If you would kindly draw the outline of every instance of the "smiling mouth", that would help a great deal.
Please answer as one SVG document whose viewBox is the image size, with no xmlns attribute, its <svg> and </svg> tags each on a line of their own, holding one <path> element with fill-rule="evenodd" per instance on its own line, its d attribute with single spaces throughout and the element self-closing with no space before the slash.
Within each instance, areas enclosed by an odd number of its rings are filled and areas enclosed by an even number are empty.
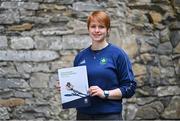
<svg viewBox="0 0 180 121">
<path fill-rule="evenodd" d="M 92 35 L 95 37 L 100 37 L 102 35 Z"/>
</svg>

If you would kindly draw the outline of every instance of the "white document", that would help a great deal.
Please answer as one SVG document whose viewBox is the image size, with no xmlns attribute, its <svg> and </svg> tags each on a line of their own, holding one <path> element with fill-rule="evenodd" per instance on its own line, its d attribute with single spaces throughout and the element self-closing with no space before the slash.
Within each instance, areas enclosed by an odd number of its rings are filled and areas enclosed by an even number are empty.
<svg viewBox="0 0 180 121">
<path fill-rule="evenodd" d="M 87 92 L 89 87 L 88 84 L 87 71 L 86 66 L 76 66 L 78 67 L 74 67 L 68 68 L 58 69 L 58 75 L 60 83 L 61 91 L 61 99 L 63 108 L 69 108 L 80 107 L 89 106 L 90 104 L 88 92 Z"/>
</svg>

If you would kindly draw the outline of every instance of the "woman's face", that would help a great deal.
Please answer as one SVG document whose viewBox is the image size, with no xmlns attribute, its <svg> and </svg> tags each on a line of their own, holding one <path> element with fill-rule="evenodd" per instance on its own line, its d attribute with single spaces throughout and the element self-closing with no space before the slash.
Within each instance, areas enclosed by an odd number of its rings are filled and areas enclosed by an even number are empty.
<svg viewBox="0 0 180 121">
<path fill-rule="evenodd" d="M 105 41 L 108 31 L 105 25 L 102 24 L 97 21 L 91 21 L 89 25 L 89 34 L 93 41 L 100 42 Z"/>
</svg>

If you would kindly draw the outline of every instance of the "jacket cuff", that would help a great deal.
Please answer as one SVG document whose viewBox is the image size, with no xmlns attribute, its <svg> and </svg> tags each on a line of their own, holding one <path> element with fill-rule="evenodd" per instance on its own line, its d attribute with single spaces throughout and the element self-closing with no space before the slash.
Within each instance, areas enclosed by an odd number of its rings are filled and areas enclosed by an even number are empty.
<svg viewBox="0 0 180 121">
<path fill-rule="evenodd" d="M 125 97 L 126 93 L 126 89 L 122 87 L 119 88 L 122 94 L 122 98 Z"/>
</svg>

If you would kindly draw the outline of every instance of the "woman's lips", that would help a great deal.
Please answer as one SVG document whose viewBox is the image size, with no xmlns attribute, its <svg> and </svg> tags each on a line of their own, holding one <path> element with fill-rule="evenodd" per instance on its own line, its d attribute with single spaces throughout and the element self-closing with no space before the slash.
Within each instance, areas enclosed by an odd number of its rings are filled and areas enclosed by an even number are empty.
<svg viewBox="0 0 180 121">
<path fill-rule="evenodd" d="M 102 35 L 98 35 L 96 34 L 92 36 L 97 37 L 101 36 Z"/>
</svg>

